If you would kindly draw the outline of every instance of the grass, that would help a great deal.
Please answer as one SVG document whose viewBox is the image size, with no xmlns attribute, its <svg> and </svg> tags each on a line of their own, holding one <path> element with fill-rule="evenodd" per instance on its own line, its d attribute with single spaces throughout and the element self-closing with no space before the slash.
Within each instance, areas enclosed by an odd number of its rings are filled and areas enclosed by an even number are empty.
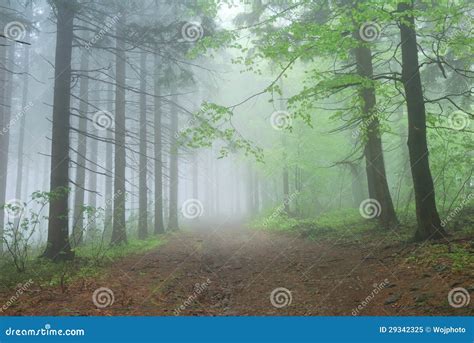
<svg viewBox="0 0 474 343">
<path fill-rule="evenodd" d="M 306 219 L 302 219 L 293 217 L 289 217 L 280 211 L 269 212 L 253 221 L 249 226 L 261 230 L 297 234 L 310 239 L 341 239 L 348 242 L 372 241 L 386 239 L 391 242 L 410 242 L 413 238 L 416 227 L 416 218 L 413 216 L 399 216 L 401 223 L 398 228 L 388 230 L 380 227 L 379 223 L 375 220 L 368 220 L 361 217 L 358 209 L 342 209 L 322 214 L 318 218 Z M 474 208 L 465 208 L 458 216 L 448 224 L 447 231 L 455 237 L 472 237 L 474 234 Z M 445 218 L 442 213 L 441 218 Z"/>
<path fill-rule="evenodd" d="M 406 258 L 406 262 L 419 265 L 428 268 L 428 267 L 441 268 L 439 271 L 446 269 L 451 270 L 456 272 L 466 270 L 473 270 L 474 266 L 474 254 L 472 250 L 471 243 L 467 242 L 460 242 L 462 243 L 440 244 L 429 244 L 423 246 Z"/>
<path fill-rule="evenodd" d="M 82 277 L 93 277 L 99 275 L 110 264 L 127 256 L 146 252 L 154 249 L 164 244 L 165 239 L 162 235 L 145 240 L 134 239 L 123 245 L 112 247 L 105 246 L 101 248 L 99 245 L 89 244 L 80 247 L 75 250 L 76 255 L 74 260 L 70 261 L 55 263 L 43 258 L 31 258 L 27 261 L 26 270 L 21 273 L 17 272 L 11 261 L 7 258 L 0 260 L 0 291 L 8 290 L 17 285 L 25 283 L 29 280 L 32 279 L 36 285 L 45 286 L 65 286 L 70 282 Z"/>
<path fill-rule="evenodd" d="M 394 241 L 405 240 L 410 236 L 409 229 L 406 225 L 401 225 L 397 230 L 385 230 L 380 228 L 376 220 L 368 220 L 361 217 L 358 209 L 343 209 L 322 214 L 321 216 L 311 219 L 302 219 L 289 217 L 281 213 L 277 215 L 272 214 L 261 217 L 251 223 L 252 227 L 262 230 L 297 234 L 310 239 L 333 239 L 337 238 L 346 241 L 356 241 L 366 238 L 375 238 L 382 239 L 389 234 Z"/>
</svg>

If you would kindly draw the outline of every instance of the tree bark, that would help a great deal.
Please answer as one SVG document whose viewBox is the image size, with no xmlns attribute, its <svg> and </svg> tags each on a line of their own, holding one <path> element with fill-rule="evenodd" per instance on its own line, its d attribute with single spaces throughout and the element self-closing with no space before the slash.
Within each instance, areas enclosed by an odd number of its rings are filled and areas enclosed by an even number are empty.
<svg viewBox="0 0 474 343">
<path fill-rule="evenodd" d="M 116 35 L 116 64 L 115 113 L 114 130 L 115 128 L 114 182 L 114 193 L 113 224 L 111 241 L 111 245 L 118 245 L 127 242 L 125 210 L 125 196 L 126 192 L 125 183 L 126 157 L 125 142 L 126 130 L 125 107 L 126 66 L 125 44 L 123 39 L 125 20 L 124 15 L 117 20 Z"/>
<path fill-rule="evenodd" d="M 178 168 L 178 144 L 176 136 L 178 131 L 178 113 L 176 107 L 173 105 L 171 105 L 171 115 L 170 138 L 170 164 L 169 171 L 170 175 L 169 194 L 169 215 L 168 230 L 179 230 L 178 219 L 178 185 L 179 181 Z M 172 102 L 175 103 L 177 102 L 177 96 L 172 96 Z M 175 91 L 171 92 L 175 94 Z"/>
<path fill-rule="evenodd" d="M 79 98 L 81 99 L 79 103 L 79 110 L 80 116 L 78 119 L 79 123 L 78 128 L 80 132 L 77 134 L 78 144 L 77 148 L 76 169 L 76 175 L 75 182 L 76 186 L 74 194 L 73 232 L 72 237 L 72 242 L 74 246 L 78 246 L 83 243 L 84 235 L 84 210 L 83 212 L 85 194 L 84 190 L 86 169 L 87 141 L 87 136 L 83 134 L 88 131 L 88 120 L 87 115 L 88 111 L 89 91 L 89 80 L 87 76 L 83 75 L 80 80 L 79 87 Z M 89 69 L 89 59 L 88 50 L 81 48 L 80 68 L 83 72 Z"/>
<path fill-rule="evenodd" d="M 154 155 L 155 159 L 154 172 L 155 180 L 154 184 L 155 188 L 154 200 L 154 234 L 161 234 L 165 232 L 164 228 L 163 211 L 163 174 L 162 151 L 162 118 L 160 94 L 159 69 L 160 69 L 158 57 L 156 54 L 154 60 L 154 133 Z"/>
<path fill-rule="evenodd" d="M 379 202 L 381 211 L 378 218 L 381 225 L 385 228 L 389 228 L 398 226 L 398 220 L 394 208 L 388 185 L 385 167 L 379 121 L 376 111 L 376 99 L 374 87 L 370 85 L 361 89 L 359 93 L 363 102 L 362 106 L 363 122 L 367 132 L 367 141 L 364 151 L 366 162 L 366 169 L 368 181 L 369 196 Z M 372 53 L 370 48 L 366 46 L 360 46 L 355 49 L 355 54 L 358 74 L 364 78 L 371 79 L 373 76 Z M 356 34 L 358 40 L 363 43 L 357 31 Z"/>
<path fill-rule="evenodd" d="M 4 205 L 6 201 L 7 174 L 9 142 L 9 131 L 10 113 L 8 104 L 8 100 L 6 96 L 6 88 L 12 86 L 7 84 L 7 73 L 6 68 L 0 68 L 0 147 L 0 206 Z M 0 253 L 3 252 L 3 246 L 4 224 L 5 220 L 4 215 L 4 209 L 0 209 Z M 4 66 L 6 65 L 8 45 L 0 45 L 0 64 Z"/>
<path fill-rule="evenodd" d="M 93 138 L 89 140 L 90 148 L 90 158 L 88 178 L 88 188 L 91 192 L 88 192 L 88 206 L 94 209 L 97 209 L 97 171 L 98 149 L 98 145 L 99 143 L 98 139 Z M 94 233 L 97 228 L 96 213 L 92 213 L 88 219 L 87 225 L 89 233 Z M 97 91 L 93 91 L 93 100 L 96 100 L 98 104 L 100 101 L 100 89 L 95 90 Z M 90 133 L 94 136 L 98 136 L 98 130 L 93 126 Z"/>
<path fill-rule="evenodd" d="M 283 184 L 283 199 L 284 211 L 287 216 L 291 215 L 290 214 L 289 193 L 289 175 L 288 168 L 286 164 L 286 158 L 284 158 L 284 162 L 283 173 L 282 172 L 283 180 L 282 178 Z"/>
<path fill-rule="evenodd" d="M 437 211 L 434 186 L 429 164 L 427 139 L 426 132 L 426 114 L 421 81 L 419 70 L 418 51 L 414 17 L 407 12 L 403 19 L 399 24 L 401 37 L 402 65 L 402 77 L 405 93 L 408 115 L 408 147 L 410 158 L 410 164 L 414 187 L 416 208 L 417 228 L 415 235 L 415 240 L 421 240 L 441 238 L 446 234 L 441 225 L 441 221 Z M 404 2 L 398 4 L 398 11 L 402 13 L 413 9 L 412 2 L 408 3 Z"/>
<path fill-rule="evenodd" d="M 361 167 L 358 163 L 354 162 L 348 164 L 350 171 L 352 179 L 351 187 L 352 189 L 353 204 L 355 208 L 358 208 L 363 200 L 364 200 L 364 193 L 361 175 L 362 174 L 361 169 L 362 171 Z"/>
<path fill-rule="evenodd" d="M 74 255 L 70 248 L 68 222 L 69 209 L 68 205 L 69 191 L 69 160 L 70 140 L 69 136 L 70 120 L 71 63 L 74 11 L 75 1 L 57 0 L 53 2 L 57 9 L 57 35 L 55 61 L 55 74 L 54 91 L 53 110 L 50 189 L 57 194 L 50 200 L 47 246 L 43 256 L 56 261 L 71 259 Z"/>
<path fill-rule="evenodd" d="M 145 239 L 148 234 L 147 226 L 148 224 L 147 194 L 148 190 L 147 185 L 147 142 L 146 144 L 147 136 L 147 119 L 146 110 L 147 100 L 145 92 L 146 92 L 146 53 L 142 52 L 140 56 L 140 92 L 139 109 L 140 115 L 139 126 L 139 149 L 140 153 L 139 160 L 139 207 L 138 230 L 138 235 L 139 239 Z"/>
<path fill-rule="evenodd" d="M 24 49 L 23 64 L 24 71 L 23 78 L 22 111 L 22 116 L 20 122 L 19 132 L 18 151 L 17 157 L 18 159 L 17 169 L 15 197 L 20 200 L 22 193 L 23 171 L 23 159 L 25 135 L 26 121 L 27 111 L 25 110 L 27 106 L 28 101 L 29 79 L 30 49 L 29 45 L 24 45 L 23 48 Z M 26 15 L 27 19 L 32 17 L 32 4 L 27 4 Z M 30 33 L 28 29 L 25 38 L 26 41 L 29 41 Z"/>
<path fill-rule="evenodd" d="M 104 230 L 110 234 L 112 227 L 112 216 L 113 186 L 113 178 L 110 176 L 106 176 L 105 181 L 105 197 L 106 201 L 105 210 L 105 215 Z M 107 136 L 105 163 L 107 172 L 112 174 L 113 168 L 113 160 L 114 144 L 112 143 L 113 139 L 113 133 L 111 129 L 107 128 L 106 138 Z M 113 86 L 110 82 L 107 89 L 108 99 L 108 103 L 107 110 L 110 115 L 113 111 Z M 107 235 L 106 237 L 111 237 Z"/>
</svg>

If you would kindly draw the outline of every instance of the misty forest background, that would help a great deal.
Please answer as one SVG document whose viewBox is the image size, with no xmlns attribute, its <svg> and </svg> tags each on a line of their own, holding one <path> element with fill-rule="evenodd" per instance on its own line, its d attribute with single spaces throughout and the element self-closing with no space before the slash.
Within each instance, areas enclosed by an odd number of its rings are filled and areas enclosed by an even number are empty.
<svg viewBox="0 0 474 343">
<path fill-rule="evenodd" d="M 441 259 L 452 270 L 469 270 L 473 265 L 473 115 L 473 2 L 468 0 L 445 1 L 259 0 L 197 0 L 193 1 L 141 0 L 0 0 L 0 142 L 0 238 L 0 286 L 4 292 L 33 274 L 40 284 L 63 287 L 80 273 L 85 275 L 123 256 L 158 248 L 180 232 L 218 224 L 221 231 L 235 226 L 294 235 L 315 241 L 329 237 L 351 237 L 363 243 L 377 237 L 422 247 L 425 255 L 411 255 L 415 262 L 432 263 Z"/>
</svg>

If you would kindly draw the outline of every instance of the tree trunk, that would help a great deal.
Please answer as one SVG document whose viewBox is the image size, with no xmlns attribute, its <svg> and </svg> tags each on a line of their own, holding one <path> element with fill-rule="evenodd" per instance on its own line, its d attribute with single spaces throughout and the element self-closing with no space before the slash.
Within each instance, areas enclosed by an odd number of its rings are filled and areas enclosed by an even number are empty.
<svg viewBox="0 0 474 343">
<path fill-rule="evenodd" d="M 286 164 L 286 158 L 284 158 L 283 177 L 283 199 L 284 211 L 287 216 L 291 215 L 290 214 L 289 193 L 289 175 L 288 168 Z"/>
<path fill-rule="evenodd" d="M 9 130 L 8 126 L 10 121 L 10 110 L 8 104 L 8 100 L 6 96 L 6 88 L 12 85 L 7 83 L 7 72 L 5 68 L 0 68 L 0 129 L 1 127 L 0 136 L 0 206 L 4 205 L 6 201 L 7 172 L 8 160 L 9 138 Z M 4 224 L 5 220 L 4 216 L 5 210 L 0 208 L 0 253 L 3 252 L 3 242 Z M 8 46 L 0 44 L 0 65 L 5 66 L 6 64 Z"/>
<path fill-rule="evenodd" d="M 90 191 L 88 194 L 88 204 L 91 208 L 96 209 L 97 207 L 97 168 L 98 146 L 99 142 L 98 139 L 93 138 L 89 140 L 90 144 L 90 160 L 89 167 L 90 171 L 88 174 L 88 188 Z M 88 219 L 88 231 L 93 234 L 97 228 L 97 224 L 96 220 L 97 214 L 93 212 Z M 97 103 L 100 103 L 100 89 L 98 89 L 93 93 L 94 99 L 92 100 L 97 100 Z M 98 136 L 98 131 L 93 125 L 91 132 L 92 136 Z"/>
<path fill-rule="evenodd" d="M 213 159 L 213 164 L 214 170 L 213 168 L 214 177 L 213 175 L 214 187 L 214 208 L 216 219 L 219 215 L 220 211 L 220 198 L 219 194 L 220 190 L 219 179 L 219 159 Z M 218 153 L 219 152 L 213 150 L 213 155 L 215 155 L 215 157 Z"/>
<path fill-rule="evenodd" d="M 364 199 L 364 194 L 361 175 L 362 174 L 361 170 L 361 166 L 357 163 L 353 162 L 355 163 L 350 163 L 348 164 L 352 178 L 352 184 L 351 182 L 352 188 L 353 204 L 355 208 L 359 208 L 359 207 L 361 203 Z"/>
<path fill-rule="evenodd" d="M 178 222 L 178 184 L 179 180 L 178 169 L 178 144 L 176 136 L 178 131 L 178 113 L 176 108 L 174 104 L 178 102 L 176 96 L 172 96 L 171 115 L 170 138 L 170 164 L 169 171 L 170 175 L 169 194 L 169 215 L 168 230 L 178 230 L 179 227 Z M 175 94 L 175 91 L 171 92 Z"/>
<path fill-rule="evenodd" d="M 408 147 L 410 158 L 410 163 L 415 193 L 416 213 L 418 226 L 415 235 L 415 240 L 420 240 L 440 238 L 446 234 L 442 227 L 439 215 L 436 206 L 434 186 L 429 164 L 428 151 L 426 132 L 426 115 L 421 80 L 419 71 L 418 52 L 414 17 L 407 13 L 400 23 L 402 62 L 402 78 L 404 86 L 408 115 Z M 401 3 L 398 6 L 398 12 L 412 11 L 413 7 L 412 3 Z"/>
<path fill-rule="evenodd" d="M 146 109 L 147 102 L 145 91 L 146 93 L 146 53 L 142 52 L 140 56 L 140 94 L 139 109 L 140 115 L 139 126 L 140 124 L 139 133 L 139 149 L 140 153 L 139 160 L 139 207 L 138 230 L 138 235 L 139 239 L 144 239 L 148 236 L 147 224 L 148 226 L 147 207 L 147 194 L 148 190 L 147 185 L 147 142 L 146 144 L 147 136 L 147 120 Z"/>
<path fill-rule="evenodd" d="M 18 162 L 17 166 L 16 189 L 15 194 L 17 199 L 20 199 L 22 194 L 23 168 L 23 159 L 25 135 L 26 121 L 27 112 L 25 109 L 27 106 L 28 101 L 29 79 L 30 49 L 29 45 L 24 45 L 23 68 L 24 68 L 23 81 L 22 108 L 21 110 L 23 114 L 20 121 L 19 133 L 18 150 Z M 26 15 L 27 19 L 32 17 L 32 4 L 27 4 Z M 29 42 L 30 32 L 28 29 L 25 40 Z"/>
<path fill-rule="evenodd" d="M 156 54 L 154 60 L 154 133 L 154 155 L 155 159 L 154 172 L 155 179 L 154 212 L 155 216 L 154 225 L 154 234 L 161 234 L 165 232 L 164 228 L 163 211 L 163 174 L 162 151 L 162 118 L 160 94 L 159 71 L 160 69 L 158 57 Z"/>
<path fill-rule="evenodd" d="M 104 230 L 110 234 L 112 222 L 112 218 L 113 184 L 113 180 L 112 176 L 106 176 L 105 179 L 105 215 Z M 107 131 L 106 136 L 107 140 L 106 147 L 106 154 L 105 159 L 106 169 L 107 173 L 113 174 L 113 151 L 114 144 L 112 143 L 113 139 L 113 133 L 111 128 L 106 128 Z M 107 95 L 108 101 L 107 110 L 110 115 L 113 111 L 113 87 L 112 83 L 108 83 Z M 109 235 L 104 237 L 110 237 Z"/>
<path fill-rule="evenodd" d="M 115 116 L 114 127 L 115 131 L 114 182 L 114 193 L 113 224 L 111 241 L 111 245 L 118 245 L 127 242 L 125 211 L 125 196 L 126 192 L 125 185 L 126 154 L 125 145 L 126 128 L 125 111 L 125 95 L 126 77 L 125 44 L 123 39 L 125 20 L 123 15 L 117 20 L 116 35 L 116 73 Z"/>
<path fill-rule="evenodd" d="M 364 125 L 367 131 L 367 142 L 364 151 L 366 162 L 366 167 L 368 182 L 369 194 L 370 198 L 377 200 L 380 205 L 380 214 L 378 218 L 381 224 L 385 228 L 397 227 L 398 222 L 390 193 L 386 175 L 383 152 L 379 121 L 376 111 L 376 99 L 374 86 L 370 85 L 361 89 L 359 93 L 363 103 L 362 109 Z M 373 75 L 372 54 L 370 49 L 366 46 L 360 46 L 355 49 L 355 54 L 358 74 L 364 78 L 371 79 Z M 359 32 L 354 33 L 362 44 Z"/>
<path fill-rule="evenodd" d="M 70 120 L 71 63 L 72 45 L 73 37 L 74 1 L 57 1 L 53 1 L 57 9 L 57 34 L 55 64 L 55 72 L 52 132 L 50 190 L 58 193 L 50 200 L 47 246 L 43 256 L 56 261 L 70 259 L 74 256 L 69 243 L 68 217 L 69 213 L 68 203 L 69 193 L 69 160 L 70 140 L 69 136 Z"/>
<path fill-rule="evenodd" d="M 75 190 L 74 195 L 73 233 L 72 237 L 73 245 L 78 246 L 83 243 L 84 235 L 84 209 L 83 211 L 85 194 L 83 188 L 85 184 L 85 172 L 87 149 L 87 137 L 85 134 L 88 129 L 88 120 L 87 115 L 88 111 L 89 91 L 89 80 L 86 74 L 80 79 L 79 90 L 79 98 L 81 99 L 79 103 L 79 121 L 77 138 L 78 140 L 76 166 Z M 85 72 L 89 69 L 89 54 L 87 50 L 81 48 L 82 50 L 81 54 L 80 69 Z"/>
</svg>

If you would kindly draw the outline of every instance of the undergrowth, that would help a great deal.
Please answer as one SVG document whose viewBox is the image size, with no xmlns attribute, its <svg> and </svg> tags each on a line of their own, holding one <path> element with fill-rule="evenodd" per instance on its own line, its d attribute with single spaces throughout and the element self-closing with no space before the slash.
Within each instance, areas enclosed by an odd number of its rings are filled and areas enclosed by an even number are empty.
<svg viewBox="0 0 474 343">
<path fill-rule="evenodd" d="M 416 218 L 399 215 L 400 224 L 397 228 L 388 229 L 382 228 L 376 219 L 363 219 L 357 209 L 342 209 L 325 213 L 316 218 L 306 219 L 291 217 L 280 211 L 269 212 L 253 221 L 250 226 L 256 229 L 277 232 L 296 234 L 313 240 L 322 239 L 337 239 L 345 241 L 356 241 L 358 242 L 366 240 L 371 241 L 387 238 L 392 242 L 410 242 L 413 238 L 416 226 Z M 449 222 L 445 229 L 451 237 L 472 237 L 474 234 L 474 208 L 465 208 L 456 218 Z M 440 218 L 445 218 L 446 214 L 442 213 Z"/>
<path fill-rule="evenodd" d="M 55 262 L 42 258 L 35 257 L 28 259 L 24 273 L 19 273 L 8 258 L 0 259 L 0 291 L 10 289 L 31 279 L 36 286 L 56 286 L 67 287 L 67 284 L 78 278 L 85 277 L 93 277 L 98 275 L 109 265 L 113 262 L 130 255 L 149 251 L 163 244 L 165 240 L 164 237 L 154 237 L 147 240 L 139 240 L 137 239 L 129 240 L 127 244 L 113 247 L 108 246 L 100 249 L 92 244 L 82 246 L 75 249 L 75 257 L 74 261 Z"/>
</svg>

